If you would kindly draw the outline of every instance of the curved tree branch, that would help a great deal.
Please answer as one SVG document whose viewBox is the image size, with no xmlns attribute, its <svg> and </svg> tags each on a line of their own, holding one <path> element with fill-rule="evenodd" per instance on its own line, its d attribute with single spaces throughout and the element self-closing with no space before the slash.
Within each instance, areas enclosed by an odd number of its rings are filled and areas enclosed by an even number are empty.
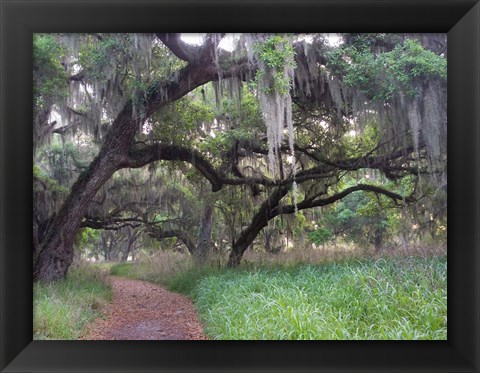
<svg viewBox="0 0 480 373">
<path fill-rule="evenodd" d="M 177 238 L 184 243 L 188 250 L 189 250 L 190 254 L 194 255 L 195 249 L 196 247 L 194 242 L 193 242 L 185 231 L 172 229 L 167 230 L 155 229 L 150 227 L 146 229 L 150 236 L 160 241 L 160 240 L 168 238 Z"/>
<path fill-rule="evenodd" d="M 357 184 L 329 197 L 320 199 L 314 198 L 310 198 L 297 204 L 297 210 L 301 210 L 316 207 L 326 206 L 346 197 L 348 195 L 357 191 L 366 191 L 384 195 L 392 199 L 397 206 L 401 202 L 414 202 L 415 198 L 412 196 L 403 196 L 399 194 L 377 186 L 366 184 Z M 269 216 L 272 218 L 280 214 L 291 214 L 295 212 L 295 205 L 286 205 L 284 206 L 278 206 L 274 208 L 269 212 Z"/>
<path fill-rule="evenodd" d="M 152 145 L 132 150 L 124 159 L 120 166 L 123 168 L 138 168 L 159 160 L 184 161 L 191 164 L 205 177 L 212 183 L 212 191 L 215 192 L 221 189 L 223 183 L 222 180 L 213 167 L 198 151 L 180 146 L 159 144 L 154 144 Z"/>
<path fill-rule="evenodd" d="M 81 224 L 81 228 L 101 229 L 102 230 L 111 230 L 116 231 L 122 228 L 127 227 L 136 228 L 140 226 L 142 225 L 140 224 L 134 224 L 126 222 L 125 223 L 117 224 L 119 223 L 112 224 L 112 222 L 108 222 L 91 220 L 84 220 Z"/>
<path fill-rule="evenodd" d="M 198 48 L 183 41 L 180 33 L 156 33 L 157 38 L 161 40 L 163 44 L 171 50 L 174 55 L 183 60 L 190 63 L 194 63 L 196 56 L 198 53 Z"/>
<path fill-rule="evenodd" d="M 232 267 L 238 266 L 245 251 L 257 236 L 262 229 L 267 226 L 269 221 L 279 215 L 286 214 L 291 214 L 296 211 L 314 207 L 326 206 L 339 200 L 356 191 L 360 190 L 382 194 L 387 196 L 393 199 L 396 204 L 401 201 L 408 202 L 413 202 L 414 198 L 410 196 L 404 197 L 398 194 L 377 186 L 365 184 L 360 184 L 346 189 L 327 198 L 317 199 L 318 195 L 309 198 L 295 205 L 280 205 L 280 202 L 289 191 L 293 183 L 290 183 L 277 187 L 263 203 L 260 207 L 259 211 L 255 214 L 249 226 L 242 232 L 240 236 L 234 244 L 228 261 L 227 266 Z"/>
</svg>

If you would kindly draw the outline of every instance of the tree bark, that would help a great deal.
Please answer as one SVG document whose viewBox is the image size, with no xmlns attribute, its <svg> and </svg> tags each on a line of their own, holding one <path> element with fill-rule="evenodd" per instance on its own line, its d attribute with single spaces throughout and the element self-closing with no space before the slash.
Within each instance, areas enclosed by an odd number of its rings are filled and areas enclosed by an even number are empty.
<svg viewBox="0 0 480 373">
<path fill-rule="evenodd" d="M 33 271 L 34 279 L 47 282 L 54 281 L 64 278 L 73 260 L 73 243 L 89 203 L 101 187 L 107 182 L 116 170 L 128 166 L 129 153 L 132 148 L 135 135 L 138 129 L 143 122 L 138 118 L 132 116 L 133 108 L 131 99 L 126 104 L 113 123 L 111 128 L 98 155 L 87 170 L 81 174 L 79 178 L 72 187 L 71 192 L 62 206 L 41 246 Z M 178 74 L 178 79 L 155 84 L 148 90 L 147 104 L 143 120 L 145 120 L 159 108 L 182 97 L 191 90 L 207 82 L 219 78 L 214 64 L 204 66 L 188 66 L 180 70 Z"/>
<path fill-rule="evenodd" d="M 276 215 L 272 215 L 272 209 L 278 206 L 280 201 L 288 192 L 292 184 L 288 184 L 277 187 L 267 200 L 263 202 L 259 210 L 254 216 L 250 225 L 242 232 L 237 240 L 234 244 L 227 263 L 227 267 L 236 267 L 239 265 L 244 253 L 254 240 L 262 229 L 268 224 L 268 221 Z"/>
<path fill-rule="evenodd" d="M 195 58 L 185 67 L 180 69 L 164 81 L 155 82 L 141 94 L 141 98 L 135 101 L 144 103 L 142 118 L 132 116 L 133 112 L 133 105 L 132 100 L 127 101 L 123 108 L 114 121 L 106 137 L 99 154 L 87 170 L 79 178 L 73 186 L 70 193 L 55 219 L 45 239 L 41 244 L 40 251 L 38 258 L 34 264 L 34 280 L 54 281 L 64 277 L 73 259 L 73 243 L 88 205 L 102 185 L 119 169 L 129 167 L 130 156 L 133 151 L 133 144 L 135 135 L 141 124 L 160 108 L 179 99 L 194 89 L 210 81 L 216 80 L 220 77 L 240 76 L 251 69 L 246 59 L 236 60 L 233 64 L 230 54 L 225 55 L 225 61 L 215 61 L 216 49 L 220 40 L 217 36 L 208 36 L 204 45 L 197 48 L 187 50 L 195 52 Z M 172 38 L 165 44 L 175 52 L 184 54 L 180 57 L 187 57 L 185 48 L 180 53 L 176 47 L 186 47 L 181 43 L 178 35 L 172 34 Z"/>
<path fill-rule="evenodd" d="M 383 241 L 383 233 L 380 228 L 376 228 L 374 232 L 374 237 L 375 253 L 378 254 L 379 254 L 382 249 Z"/>
<path fill-rule="evenodd" d="M 360 184 L 348 188 L 329 197 L 321 199 L 314 197 L 304 200 L 296 205 L 280 205 L 280 201 L 288 192 L 292 185 L 291 183 L 278 186 L 265 202 L 261 206 L 259 211 L 254 216 L 250 225 L 241 234 L 237 241 L 235 242 L 227 263 L 227 267 L 236 267 L 240 264 L 243 254 L 256 237 L 261 230 L 267 225 L 269 220 L 281 214 L 291 214 L 304 209 L 329 205 L 339 200 L 356 191 L 360 190 L 382 194 L 387 196 L 396 202 L 401 201 L 413 201 L 413 197 L 403 197 L 398 194 L 376 186 L 365 184 Z"/>
<path fill-rule="evenodd" d="M 153 237 L 160 241 L 163 239 L 175 237 L 181 241 L 185 245 L 192 256 L 194 256 L 196 248 L 194 241 L 192 241 L 187 233 L 179 229 L 162 230 L 151 228 L 148 230 L 148 234 Z"/>
<path fill-rule="evenodd" d="M 73 260 L 73 244 L 87 207 L 89 203 L 99 189 L 113 174 L 117 170 L 113 161 L 114 155 L 111 150 L 107 152 L 103 151 L 94 161 L 88 170 L 83 173 L 72 188 L 71 192 L 54 221 L 41 245 L 41 249 L 34 267 L 34 280 L 39 279 L 43 281 L 55 281 L 64 277 Z"/>
<path fill-rule="evenodd" d="M 131 253 L 132 253 L 134 249 L 133 249 L 140 233 L 141 232 L 134 232 L 132 228 L 131 227 L 127 227 L 127 237 L 125 243 L 125 249 L 122 254 L 121 261 L 125 262 L 126 261 L 127 261 L 130 254 Z"/>
<path fill-rule="evenodd" d="M 198 242 L 194 255 L 194 259 L 198 264 L 203 265 L 206 263 L 210 253 L 211 245 L 211 235 L 213 222 L 214 208 L 213 203 L 209 201 L 206 201 L 201 222 L 199 235 Z"/>
</svg>

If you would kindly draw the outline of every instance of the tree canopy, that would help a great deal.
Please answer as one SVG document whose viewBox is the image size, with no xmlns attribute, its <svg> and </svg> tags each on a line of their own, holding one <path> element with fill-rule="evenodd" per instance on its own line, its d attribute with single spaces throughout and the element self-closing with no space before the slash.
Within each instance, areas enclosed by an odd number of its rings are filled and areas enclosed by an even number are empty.
<svg viewBox="0 0 480 373">
<path fill-rule="evenodd" d="M 34 278 L 49 281 L 63 278 L 72 262 L 75 242 L 94 245 L 101 237 L 88 230 L 102 230 L 103 250 L 114 242 L 108 231 L 122 234 L 128 256 L 140 236 L 144 246 L 174 237 L 202 264 L 212 249 L 229 251 L 228 266 L 238 266 L 244 253 L 263 232 L 266 239 L 276 230 L 296 236 L 301 233 L 318 245 L 346 233 L 380 249 L 386 236 L 416 229 L 436 235 L 446 229 L 447 148 L 446 89 L 446 34 L 285 34 L 200 34 L 193 43 L 183 34 L 35 34 L 33 39 L 34 127 Z M 410 227 L 399 227 L 408 220 Z"/>
</svg>

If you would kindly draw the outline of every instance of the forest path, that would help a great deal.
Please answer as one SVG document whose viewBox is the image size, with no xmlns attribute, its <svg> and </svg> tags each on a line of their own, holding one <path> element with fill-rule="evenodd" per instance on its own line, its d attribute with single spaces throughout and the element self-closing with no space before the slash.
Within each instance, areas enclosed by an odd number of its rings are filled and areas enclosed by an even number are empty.
<svg viewBox="0 0 480 373">
<path fill-rule="evenodd" d="M 193 304 L 187 297 L 167 290 L 157 285 L 143 281 L 126 279 L 112 276 L 111 280 L 113 288 L 113 302 L 107 306 L 104 312 L 104 317 L 100 317 L 88 326 L 81 339 L 86 340 L 203 340 L 208 339 L 205 335 L 197 313 Z"/>
</svg>

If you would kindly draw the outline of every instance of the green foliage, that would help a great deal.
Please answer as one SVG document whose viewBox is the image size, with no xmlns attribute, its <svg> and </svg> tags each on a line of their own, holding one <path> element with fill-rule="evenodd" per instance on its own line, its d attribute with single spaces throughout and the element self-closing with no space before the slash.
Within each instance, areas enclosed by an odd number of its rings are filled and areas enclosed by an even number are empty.
<svg viewBox="0 0 480 373">
<path fill-rule="evenodd" d="M 66 73 L 61 63 L 64 56 L 64 49 L 54 36 L 50 34 L 33 34 L 33 90 L 34 108 L 37 110 L 46 110 L 54 101 L 64 99 L 67 94 L 67 78 Z"/>
<path fill-rule="evenodd" d="M 262 113 L 257 99 L 254 94 L 244 87 L 241 94 L 241 100 L 238 99 L 224 98 L 221 103 L 221 110 L 217 113 L 219 117 L 228 115 L 232 124 L 234 124 L 236 128 L 241 129 L 253 136 L 260 133 L 260 129 L 263 128 L 263 122 Z"/>
<path fill-rule="evenodd" d="M 294 58 L 295 54 L 293 46 L 288 42 L 288 38 L 280 35 L 274 35 L 261 42 L 256 42 L 254 46 L 254 50 L 259 59 L 264 63 L 268 70 L 259 69 L 256 73 L 255 81 L 258 82 L 270 74 L 271 82 L 270 86 L 265 87 L 267 93 L 277 92 L 284 95 L 289 93 L 291 83 L 289 77 L 285 75 L 285 68 L 295 68 Z"/>
<path fill-rule="evenodd" d="M 437 79 L 446 80 L 447 74 L 447 62 L 445 58 L 437 55 L 431 51 L 423 48 L 420 43 L 414 40 L 408 39 L 398 44 L 390 51 L 376 54 L 371 52 L 369 39 L 365 37 L 356 39 L 356 43 L 332 50 L 329 55 L 329 65 L 336 74 L 344 75 L 344 83 L 348 86 L 355 87 L 374 100 L 387 101 L 401 89 L 408 95 L 413 96 L 419 95 L 416 86 L 416 82 L 429 79 Z"/>
<path fill-rule="evenodd" d="M 220 107 L 216 109 L 216 117 L 226 121 L 229 127 L 223 131 L 215 131 L 215 137 L 208 136 L 198 144 L 199 148 L 202 152 L 223 158 L 225 152 L 231 151 L 236 142 L 255 142 L 259 136 L 263 136 L 263 126 L 262 114 L 257 100 L 252 93 L 245 89 L 242 92 L 241 102 L 237 99 L 225 98 L 222 99 Z"/>
<path fill-rule="evenodd" d="M 222 156 L 227 152 L 232 150 L 236 142 L 244 140 L 251 140 L 252 138 L 249 133 L 242 129 L 232 129 L 225 132 L 219 133 L 214 137 L 207 137 L 199 146 L 200 151 L 206 151 L 210 152 L 216 156 Z"/>
<path fill-rule="evenodd" d="M 33 170 L 33 175 L 34 181 L 39 181 L 42 185 L 41 189 L 43 190 L 45 188 L 55 196 L 55 198 L 64 198 L 68 194 L 69 190 L 67 187 L 63 186 L 55 179 L 50 177 L 36 165 L 34 165 Z"/>
<path fill-rule="evenodd" d="M 348 195 L 335 203 L 325 208 L 324 212 L 318 217 L 316 223 L 319 227 L 308 235 L 313 244 L 323 243 L 323 239 L 328 240 L 340 237 L 347 241 L 351 241 L 363 245 L 374 244 L 376 236 L 381 238 L 382 244 L 395 237 L 400 229 L 404 229 L 406 222 L 402 220 L 403 213 L 402 206 L 394 203 L 392 199 L 386 196 L 361 191 L 357 191 Z M 395 181 L 388 181 L 377 172 L 368 178 L 355 179 L 346 176 L 336 187 L 339 191 L 359 183 L 376 185 L 403 196 L 411 195 L 416 186 L 415 178 L 412 174 Z M 331 237 L 322 231 L 332 232 Z M 315 233 L 317 229 L 320 233 Z"/>
<path fill-rule="evenodd" d="M 65 142 L 61 142 L 57 140 L 40 148 L 39 155 L 37 161 L 45 171 L 44 176 L 50 178 L 63 187 L 68 187 L 78 175 L 82 169 L 86 168 L 93 159 L 97 149 L 93 146 L 79 146 L 71 141 Z"/>
<path fill-rule="evenodd" d="M 194 267 L 189 270 L 177 273 L 168 280 L 166 284 L 171 291 L 178 292 L 187 295 L 191 295 L 195 291 L 195 287 L 204 279 L 213 276 L 224 275 L 228 274 L 229 270 L 225 268 L 221 269 L 217 267 L 207 266 L 201 267 Z"/>
<path fill-rule="evenodd" d="M 196 286 L 190 291 L 204 323 L 206 332 L 211 338 L 225 340 L 236 339 L 343 340 L 377 340 L 422 339 L 445 340 L 447 336 L 447 273 L 446 256 L 434 258 L 408 258 L 334 264 L 318 266 L 299 266 L 286 269 L 261 269 L 254 272 L 239 270 L 206 274 L 198 280 L 191 278 L 188 287 L 192 289 L 191 282 L 196 280 Z"/>
<path fill-rule="evenodd" d="M 78 55 L 78 62 L 83 68 L 88 78 L 94 80 L 101 81 L 105 81 L 111 77 L 111 72 L 117 62 L 125 62 L 124 59 L 129 57 L 127 56 L 128 48 L 128 39 L 126 35 L 117 35 L 103 34 L 101 41 L 92 35 L 85 35 L 83 36 Z"/>
<path fill-rule="evenodd" d="M 135 264 L 133 263 L 116 263 L 111 266 L 110 270 L 110 274 L 114 276 L 116 276 L 128 278 L 135 278 L 132 273 L 134 269 Z"/>
<path fill-rule="evenodd" d="M 45 179 L 46 177 L 45 171 L 44 173 L 39 166 L 34 164 L 33 167 L 33 174 L 34 178 L 41 179 Z"/>
<path fill-rule="evenodd" d="M 101 231 L 96 229 L 88 228 L 82 228 L 78 231 L 75 244 L 76 247 L 83 251 L 88 247 L 91 247 L 97 243 L 100 238 L 101 234 Z"/>
<path fill-rule="evenodd" d="M 214 114 L 212 108 L 198 101 L 187 101 L 187 105 L 180 107 L 180 124 L 191 130 L 196 128 L 203 123 L 208 122 L 212 122 L 214 118 Z"/>
<path fill-rule="evenodd" d="M 191 145 L 197 142 L 199 133 L 198 130 L 204 123 L 212 123 L 214 118 L 214 113 L 211 107 L 199 101 L 183 98 L 161 110 L 154 116 L 153 137 L 164 142 L 185 145 Z"/>
<path fill-rule="evenodd" d="M 290 63 L 294 56 L 294 51 L 292 47 L 286 43 L 283 37 L 278 35 L 267 38 L 264 42 L 259 42 L 255 43 L 254 49 L 262 61 L 270 68 L 278 70 L 282 70 L 287 63 Z"/>
<path fill-rule="evenodd" d="M 342 144 L 342 150 L 345 158 L 353 158 L 365 156 L 367 154 L 376 155 L 376 152 L 371 153 L 381 141 L 381 134 L 378 128 L 378 124 L 374 121 L 367 121 L 363 125 L 364 127 L 360 133 L 356 133 L 352 135 L 348 132 L 344 134 L 343 138 L 338 141 L 338 144 Z"/>
<path fill-rule="evenodd" d="M 339 102 L 360 91 L 370 99 L 387 101 L 401 90 L 410 95 L 418 94 L 415 90 L 424 79 L 446 79 L 446 59 L 425 49 L 417 42 L 410 40 L 391 43 L 387 34 L 357 34 L 352 42 L 340 47 L 321 47 L 315 42 L 308 46 L 307 61 L 309 68 L 298 72 L 306 79 L 295 90 L 310 89 L 312 102 L 304 102 L 300 96 L 295 96 L 293 109 L 295 145 L 306 150 L 303 156 L 296 152 L 297 165 L 305 170 L 344 159 L 384 155 L 386 147 L 372 151 L 381 142 L 395 143 L 379 129 L 380 123 L 367 114 L 376 110 L 369 106 L 364 120 L 344 101 L 340 106 L 347 111 L 345 116 L 326 102 L 315 102 L 315 95 L 329 94 L 328 85 L 332 74 L 336 75 L 341 89 Z M 257 154 L 249 154 L 249 143 L 267 150 L 264 118 L 256 97 L 261 93 L 289 93 L 295 52 L 288 35 L 275 35 L 255 44 L 254 53 L 260 66 L 255 79 L 259 84 L 240 89 L 227 78 L 217 83 L 218 103 L 214 98 L 212 85 L 206 85 L 190 92 L 181 99 L 164 106 L 150 117 L 145 126 L 152 126 L 152 132 L 138 130 L 135 147 L 158 142 L 196 148 L 220 173 L 229 172 L 227 158 L 232 157 L 236 145 L 240 151 L 239 169 L 249 175 L 268 175 L 266 160 Z M 121 109 L 123 99 L 132 98 L 135 113 L 143 110 L 146 99 L 159 88 L 177 81 L 180 75 L 170 73 L 185 65 L 160 42 L 152 42 L 152 56 L 147 48 L 140 53 L 129 34 L 79 34 L 79 54 L 68 51 L 76 68 L 82 69 L 86 84 L 95 91 L 108 90 L 121 91 L 119 99 L 104 100 L 97 106 L 97 97 L 88 97 L 83 89 L 76 92 L 80 97 L 81 112 L 70 125 L 81 136 L 83 129 L 74 128 L 80 122 L 98 122 L 88 107 L 92 101 L 103 120 L 111 122 L 118 111 L 112 109 L 117 103 Z M 401 224 L 401 216 L 387 197 L 366 193 L 354 193 L 330 208 L 324 208 L 325 216 L 306 219 L 303 213 L 296 214 L 297 223 L 285 227 L 281 216 L 278 226 L 293 231 L 293 240 L 308 235 L 312 242 L 323 244 L 340 235 L 346 235 L 346 240 L 368 243 L 374 230 L 387 234 L 394 231 L 393 226 Z M 105 201 L 128 205 L 129 199 L 153 202 L 153 192 L 167 206 L 161 213 L 149 210 L 149 218 L 157 222 L 185 215 L 195 216 L 196 221 L 189 226 L 198 225 L 200 201 L 208 183 L 192 165 L 181 162 L 160 161 L 151 166 L 159 174 L 163 172 L 161 182 L 150 189 L 160 188 L 137 199 L 131 188 L 112 188 Z M 225 186 L 217 194 L 216 211 L 213 237 L 222 246 L 229 246 L 245 227 L 271 189 L 261 186 L 256 190 L 250 186 Z M 76 145 L 67 139 L 65 145 L 53 142 L 45 148 L 44 157 L 34 171 L 37 190 L 48 188 L 62 193 L 54 196 L 57 202 L 61 202 L 78 171 L 89 164 L 94 157 L 83 154 L 80 139 Z M 58 41 L 64 36 L 39 34 L 34 36 L 34 78 L 36 99 L 39 103 L 61 101 L 66 82 L 65 72 L 60 63 L 66 49 Z M 340 181 L 327 190 L 333 193 L 348 187 L 352 177 L 350 171 L 340 172 L 333 171 L 331 181 L 338 177 Z M 414 186 L 405 179 L 395 186 L 382 178 L 376 183 L 406 196 Z M 307 187 L 323 184 L 319 179 L 299 185 L 299 202 L 308 192 Z M 79 245 L 88 245 L 96 238 L 83 230 L 79 238 Z M 287 175 L 290 152 L 282 149 L 283 165 Z M 362 134 L 349 132 L 357 121 L 361 122 Z M 173 186 L 175 173 L 183 173 L 181 184 Z M 293 198 L 290 192 L 281 203 L 293 203 Z M 390 43 L 392 48 L 377 48 L 380 42 Z M 329 49 L 326 63 L 324 52 Z M 317 75 L 308 76 L 314 69 Z M 91 173 L 89 169 L 80 179 Z M 80 82 L 71 82 L 78 88 Z"/>
<path fill-rule="evenodd" d="M 111 300 L 112 290 L 104 272 L 91 267 L 83 266 L 69 270 L 65 280 L 47 284 L 35 283 L 33 291 L 33 334 L 35 339 L 73 340 L 79 338 L 86 324 L 99 316 L 101 308 Z"/>
<path fill-rule="evenodd" d="M 403 44 L 395 47 L 391 54 L 385 54 L 385 62 L 391 66 L 391 69 L 399 81 L 407 83 L 409 81 L 408 77 L 412 78 L 427 79 L 436 78 L 447 79 L 447 63 L 446 59 L 437 55 L 431 51 L 424 49 L 419 42 L 407 38 Z"/>
<path fill-rule="evenodd" d="M 308 236 L 311 241 L 316 244 L 323 244 L 327 242 L 333 238 L 334 236 L 333 232 L 331 229 L 323 227 L 318 227 L 315 231 L 311 232 Z"/>
</svg>

